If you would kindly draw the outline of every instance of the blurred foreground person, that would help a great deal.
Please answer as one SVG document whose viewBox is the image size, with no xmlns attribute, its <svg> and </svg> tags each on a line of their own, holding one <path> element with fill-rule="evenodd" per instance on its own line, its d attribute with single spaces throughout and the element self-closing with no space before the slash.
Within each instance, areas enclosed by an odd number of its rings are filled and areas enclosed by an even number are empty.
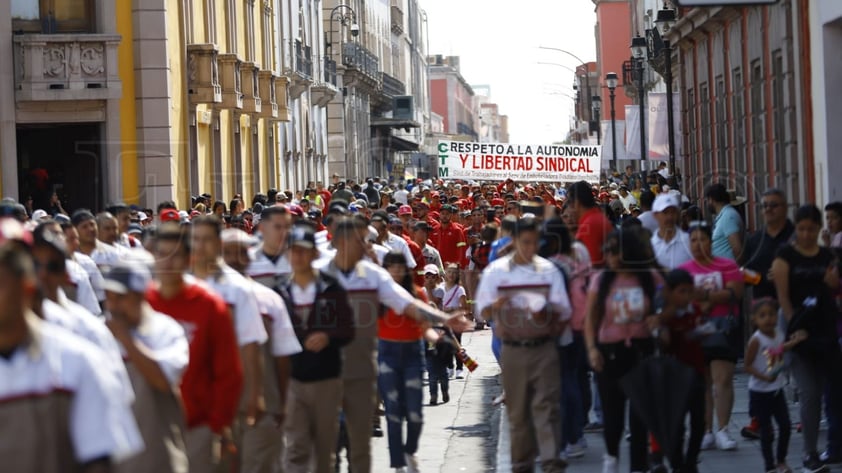
<svg viewBox="0 0 842 473">
<path fill-rule="evenodd" d="M 188 469 L 186 450 L 184 443 L 184 417 L 178 388 L 182 375 L 188 364 L 189 344 L 181 326 L 170 317 L 154 311 L 143 297 L 151 281 L 149 269 L 138 263 L 120 263 L 109 270 L 104 277 L 108 315 L 107 326 L 120 344 L 135 395 L 133 410 L 146 447 L 144 452 L 118 465 L 117 470 L 122 473 L 187 473 Z"/>
</svg>

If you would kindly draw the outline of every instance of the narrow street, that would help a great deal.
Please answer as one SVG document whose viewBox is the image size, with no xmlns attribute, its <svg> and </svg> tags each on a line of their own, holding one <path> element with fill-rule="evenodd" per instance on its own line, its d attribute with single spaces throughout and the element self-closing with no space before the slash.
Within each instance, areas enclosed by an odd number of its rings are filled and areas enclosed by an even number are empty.
<svg viewBox="0 0 842 473">
<path fill-rule="evenodd" d="M 428 398 L 425 393 L 425 423 L 418 455 L 423 473 L 436 472 L 442 473 L 496 471 L 502 473 L 510 472 L 508 424 L 504 408 L 491 406 L 491 401 L 501 390 L 499 379 L 500 370 L 490 349 L 491 331 L 482 331 L 463 334 L 463 344 L 468 352 L 479 364 L 478 369 L 463 380 L 451 380 L 451 403 L 428 407 Z M 699 466 L 700 473 L 739 472 L 759 471 L 757 466 L 762 464 L 759 442 L 739 438 L 739 429 L 748 422 L 748 405 L 747 376 L 738 373 L 735 383 L 736 395 L 731 430 L 739 442 L 739 449 L 734 452 L 706 451 L 702 453 L 702 462 Z M 589 447 L 584 458 L 570 460 L 569 472 L 597 473 L 601 471 L 603 450 L 601 434 L 586 434 Z M 374 471 L 386 471 L 389 463 L 387 438 L 373 439 Z M 800 472 L 802 439 L 800 434 L 794 432 L 790 443 L 789 466 Z M 627 443 L 623 443 L 621 454 L 621 471 L 628 471 Z M 790 401 L 790 410 L 793 423 L 798 420 L 798 405 Z M 821 446 L 827 428 L 823 423 Z M 792 389 L 787 388 L 787 396 L 792 401 Z M 830 471 L 842 471 L 842 467 L 836 466 Z"/>
</svg>

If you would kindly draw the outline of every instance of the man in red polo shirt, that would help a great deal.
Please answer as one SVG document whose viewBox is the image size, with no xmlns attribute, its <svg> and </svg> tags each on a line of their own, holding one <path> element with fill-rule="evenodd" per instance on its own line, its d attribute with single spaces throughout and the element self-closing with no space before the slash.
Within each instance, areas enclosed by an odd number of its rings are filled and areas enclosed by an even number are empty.
<svg viewBox="0 0 842 473">
<path fill-rule="evenodd" d="M 452 263 L 457 263 L 461 268 L 465 267 L 467 260 L 466 254 L 467 246 L 467 241 L 464 228 L 459 224 L 452 221 L 456 208 L 448 204 L 441 207 L 440 220 L 441 225 L 438 234 L 438 238 L 434 245 L 439 250 L 443 264 Z"/>
<path fill-rule="evenodd" d="M 603 248 L 607 235 L 614 230 L 613 226 L 598 206 L 590 185 L 584 181 L 580 181 L 571 185 L 567 192 L 568 204 L 572 206 L 578 222 L 576 239 L 584 244 L 588 250 L 594 267 L 600 267 L 604 265 Z"/>
<path fill-rule="evenodd" d="M 243 376 L 233 319 L 224 301 L 204 286 L 185 275 L 190 263 L 189 235 L 176 223 L 166 223 L 161 225 L 154 242 L 155 270 L 156 281 L 145 296 L 154 310 L 168 315 L 181 324 L 189 341 L 189 364 L 180 383 L 187 421 L 185 441 L 191 472 L 211 472 L 219 459 L 215 454 L 220 436 L 232 422 L 236 413 L 243 384 Z"/>
</svg>

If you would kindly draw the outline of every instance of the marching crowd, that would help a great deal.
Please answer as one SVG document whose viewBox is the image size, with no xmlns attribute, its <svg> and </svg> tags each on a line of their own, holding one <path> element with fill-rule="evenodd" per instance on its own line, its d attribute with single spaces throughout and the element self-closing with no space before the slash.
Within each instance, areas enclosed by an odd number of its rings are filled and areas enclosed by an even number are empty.
<svg viewBox="0 0 842 473">
<path fill-rule="evenodd" d="M 83 208 L 67 213 L 55 194 L 47 210 L 5 199 L 0 205 L 0 372 L 0 450 L 5 454 L 0 471 L 169 472 L 339 472 L 343 450 L 351 472 L 384 471 L 387 465 L 372 465 L 370 437 L 384 435 L 380 419 L 385 416 L 390 470 L 419 472 L 417 453 L 423 424 L 423 377 L 426 370 L 430 406 L 450 402 L 449 384 L 477 366 L 460 345 L 462 332 L 492 327 L 492 349 L 501 367 L 504 393 L 494 403 L 505 403 L 511 432 L 512 471 L 532 472 L 537 461 L 546 473 L 566 471 L 586 450 L 584 431 L 602 431 L 605 440 L 604 473 L 618 472 L 621 440 L 628 430 L 631 472 L 695 472 L 703 449 L 734 450 L 737 444 L 729 430 L 735 370 L 740 359 L 749 378 L 752 421 L 740 434 L 761 440 L 765 472 L 786 473 L 790 423 L 783 384 L 793 378 L 799 397 L 804 472 L 824 472 L 827 464 L 842 463 L 842 367 L 838 248 L 842 248 L 842 203 L 799 207 L 790 221 L 785 193 L 771 188 L 762 195 L 763 226 L 747 234 L 739 202 L 722 184 L 710 184 L 697 206 L 680 193 L 681 181 L 664 170 L 638 174 L 629 168 L 594 185 L 583 181 L 570 184 L 417 180 L 393 185 L 376 178 L 310 184 L 300 192 L 270 190 L 247 201 L 238 195 L 227 204 L 208 194 L 193 197 L 189 210 L 165 201 L 152 210 L 116 203 L 97 213 Z M 639 407 L 629 380 L 662 352 L 677 360 L 686 381 L 672 435 L 666 436 Z M 818 445 L 823 411 L 829 425 L 825 449 Z M 778 448 L 774 448 L 773 418 L 778 426 Z"/>
</svg>

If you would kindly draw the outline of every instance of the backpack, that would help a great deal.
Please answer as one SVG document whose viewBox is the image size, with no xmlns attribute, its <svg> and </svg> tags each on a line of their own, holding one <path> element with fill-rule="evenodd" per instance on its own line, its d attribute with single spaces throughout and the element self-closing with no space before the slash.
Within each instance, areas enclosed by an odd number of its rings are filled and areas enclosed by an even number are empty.
<svg viewBox="0 0 842 473">
<path fill-rule="evenodd" d="M 491 250 L 491 242 L 482 242 L 474 248 L 471 252 L 471 258 L 475 265 L 477 270 L 481 271 L 485 269 L 489 263 L 489 258 Z"/>
</svg>

